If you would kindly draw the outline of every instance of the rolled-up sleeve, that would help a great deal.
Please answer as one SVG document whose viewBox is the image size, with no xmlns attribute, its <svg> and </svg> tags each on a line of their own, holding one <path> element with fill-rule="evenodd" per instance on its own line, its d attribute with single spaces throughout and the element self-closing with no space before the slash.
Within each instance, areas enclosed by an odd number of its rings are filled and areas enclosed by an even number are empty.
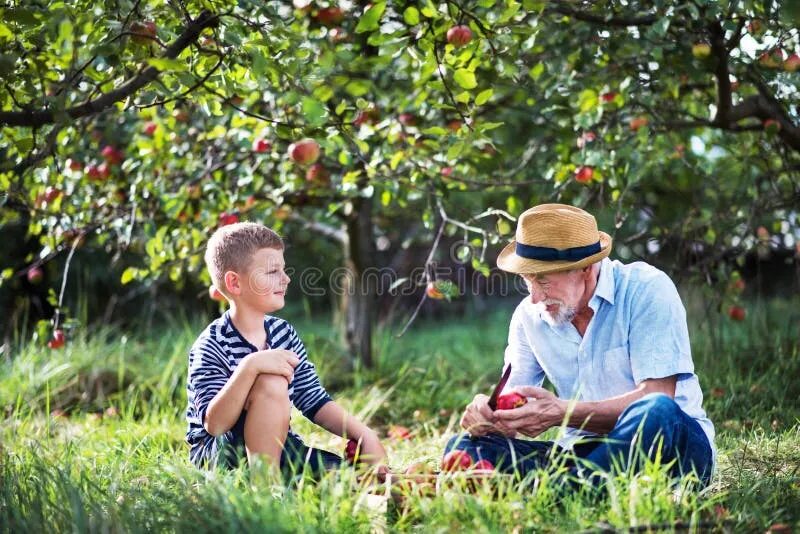
<svg viewBox="0 0 800 534">
<path fill-rule="evenodd" d="M 541 387 L 544 381 L 545 373 L 538 361 L 530 343 L 525 328 L 525 317 L 524 302 L 517 307 L 512 317 L 509 329 L 508 342 L 505 352 L 504 365 L 512 364 L 512 371 L 505 389 L 520 386 L 530 386 Z"/>
<path fill-rule="evenodd" d="M 291 338 L 289 350 L 297 354 L 300 362 L 296 368 L 292 382 L 292 402 L 304 416 L 313 422 L 314 417 L 321 407 L 332 399 L 322 385 L 313 363 L 308 359 L 306 348 L 293 328 L 290 333 Z"/>
<path fill-rule="evenodd" d="M 666 274 L 660 272 L 647 283 L 642 284 L 642 289 L 635 297 L 632 309 L 629 333 L 629 349 L 633 378 L 636 384 L 648 379 L 656 379 L 677 375 L 680 380 L 682 375 L 691 375 L 694 371 L 685 309 L 675 285 Z"/>
</svg>

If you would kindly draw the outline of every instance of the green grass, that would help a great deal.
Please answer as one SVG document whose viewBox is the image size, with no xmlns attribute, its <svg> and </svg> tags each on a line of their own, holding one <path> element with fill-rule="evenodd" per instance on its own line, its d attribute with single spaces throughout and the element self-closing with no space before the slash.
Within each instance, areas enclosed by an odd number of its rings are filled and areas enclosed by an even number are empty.
<svg viewBox="0 0 800 534">
<path fill-rule="evenodd" d="M 552 473 L 543 472 L 532 488 L 505 483 L 471 492 L 459 487 L 445 488 L 436 498 L 410 496 L 405 507 L 390 507 L 388 513 L 364 505 L 367 490 L 348 469 L 333 473 L 317 484 L 284 485 L 273 481 L 253 481 L 246 471 L 202 472 L 188 464 L 184 433 L 186 351 L 202 324 L 168 326 L 148 337 L 103 330 L 70 341 L 66 349 L 54 352 L 31 344 L 16 348 L 0 366 L 0 409 L 4 410 L 0 439 L 0 532 L 103 531 L 264 531 L 353 532 L 381 530 L 449 532 L 458 529 L 481 531 L 570 531 L 642 528 L 673 530 L 680 523 L 693 530 L 762 532 L 775 523 L 800 525 L 800 356 L 797 301 L 753 303 L 743 324 L 690 312 L 695 362 L 706 397 L 705 406 L 718 431 L 719 467 L 711 488 L 693 492 L 691 479 L 671 485 L 662 466 L 650 465 L 639 475 L 620 474 L 604 492 L 578 492 L 559 499 Z M 325 321 L 300 320 L 297 325 L 328 387 L 341 403 L 384 433 L 390 423 L 407 425 L 414 432 L 411 440 L 386 442 L 395 470 L 421 460 L 436 466 L 445 441 L 456 429 L 459 412 L 476 391 L 487 391 L 498 376 L 511 308 L 469 321 L 458 319 L 432 324 L 418 323 L 400 340 L 385 331 L 377 339 L 377 369 L 345 374 L 341 351 Z M 292 425 L 313 445 L 339 452 L 345 444 L 295 414 Z"/>
</svg>

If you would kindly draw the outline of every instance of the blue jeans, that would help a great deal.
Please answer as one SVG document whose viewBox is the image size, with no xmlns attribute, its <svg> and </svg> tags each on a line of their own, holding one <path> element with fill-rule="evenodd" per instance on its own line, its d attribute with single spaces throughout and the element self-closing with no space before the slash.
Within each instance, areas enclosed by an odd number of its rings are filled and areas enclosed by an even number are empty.
<svg viewBox="0 0 800 534">
<path fill-rule="evenodd" d="M 576 443 L 572 452 L 574 456 L 563 456 L 567 451 L 553 442 L 522 440 L 495 434 L 474 438 L 464 434 L 451 437 L 445 449 L 445 453 L 455 449 L 467 451 L 474 460 L 487 459 L 501 472 L 514 473 L 524 476 L 533 471 L 561 462 L 575 475 L 583 465 L 596 472 L 611 472 L 612 467 L 616 469 L 641 468 L 641 454 L 635 454 L 637 450 L 644 451 L 650 459 L 654 458 L 657 450 L 660 445 L 662 464 L 674 461 L 670 474 L 677 476 L 695 471 L 702 482 L 707 484 L 711 475 L 713 458 L 710 444 L 703 430 L 697 422 L 680 409 L 673 399 L 663 394 L 649 394 L 629 405 L 620 416 L 611 432 L 605 437 L 592 438 Z M 599 482 L 596 477 L 591 481 Z"/>
</svg>

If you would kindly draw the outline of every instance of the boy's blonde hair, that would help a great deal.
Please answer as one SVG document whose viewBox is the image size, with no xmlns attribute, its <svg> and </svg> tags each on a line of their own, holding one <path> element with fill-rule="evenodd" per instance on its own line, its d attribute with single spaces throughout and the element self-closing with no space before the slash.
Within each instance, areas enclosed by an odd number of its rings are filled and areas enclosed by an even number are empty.
<svg viewBox="0 0 800 534">
<path fill-rule="evenodd" d="M 284 250 L 284 243 L 278 234 L 264 225 L 250 222 L 241 222 L 224 226 L 217 229 L 208 241 L 205 254 L 205 262 L 213 283 L 221 291 L 225 291 L 224 275 L 228 271 L 243 273 L 247 271 L 255 253 L 259 250 L 265 248 Z"/>
</svg>

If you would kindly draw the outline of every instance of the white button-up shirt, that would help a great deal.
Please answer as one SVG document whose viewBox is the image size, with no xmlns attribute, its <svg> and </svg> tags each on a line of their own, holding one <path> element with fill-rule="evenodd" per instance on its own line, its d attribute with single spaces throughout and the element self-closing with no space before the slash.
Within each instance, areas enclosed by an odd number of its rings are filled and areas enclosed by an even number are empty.
<svg viewBox="0 0 800 534">
<path fill-rule="evenodd" d="M 541 386 L 545 377 L 553 384 L 560 398 L 583 401 L 598 401 L 630 392 L 643 381 L 677 375 L 675 400 L 682 410 L 697 421 L 706 433 L 715 458 L 714 427 L 702 407 L 703 395 L 694 371 L 685 312 L 675 285 L 665 273 L 643 262 L 626 265 L 606 258 L 602 260 L 596 289 L 588 304 L 594 312 L 583 337 L 571 323 L 553 327 L 541 317 L 544 307 L 532 303 L 528 297 L 517 307 L 511 320 L 505 362 L 513 365 L 507 388 L 525 385 Z M 579 436 L 592 434 L 569 427 L 559 441 L 568 448 Z"/>
</svg>

